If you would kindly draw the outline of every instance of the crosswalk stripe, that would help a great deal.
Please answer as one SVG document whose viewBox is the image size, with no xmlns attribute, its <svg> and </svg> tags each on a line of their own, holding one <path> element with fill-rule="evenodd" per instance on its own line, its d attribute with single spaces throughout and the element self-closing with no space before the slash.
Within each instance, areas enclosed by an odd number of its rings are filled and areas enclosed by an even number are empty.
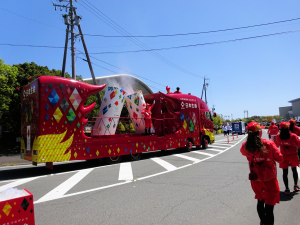
<svg viewBox="0 0 300 225">
<path fill-rule="evenodd" d="M 185 159 L 196 162 L 201 160 L 195 158 L 180 154 L 174 154 L 176 155 L 172 155 L 175 156 Z"/>
<path fill-rule="evenodd" d="M 166 161 L 159 158 L 151 158 L 151 160 L 155 162 L 165 168 L 166 170 L 171 171 L 176 170 L 177 168 L 171 164 L 167 162 Z"/>
<path fill-rule="evenodd" d="M 65 193 L 66 193 L 81 180 L 91 172 L 94 168 L 90 168 L 90 169 L 81 170 L 65 181 L 61 184 L 45 195 L 35 202 L 36 203 L 47 201 L 62 197 Z"/>
<path fill-rule="evenodd" d="M 119 175 L 119 179 L 117 180 L 133 180 L 133 174 L 131 164 L 132 163 L 129 162 L 125 163 L 121 163 L 120 166 Z"/>
<path fill-rule="evenodd" d="M 195 151 L 192 152 L 194 153 L 208 156 L 213 156 L 216 154 L 211 154 L 203 152 Z"/>
<path fill-rule="evenodd" d="M 40 177 L 33 177 L 31 178 L 26 178 L 18 180 L 8 184 L 4 185 L 0 187 L 0 192 L 6 190 L 6 189 L 15 187 L 26 183 L 36 179 Z"/>
<path fill-rule="evenodd" d="M 218 147 L 215 143 L 213 146 L 217 148 L 226 148 L 228 147 L 219 146 Z M 232 146 L 227 146 L 230 147 Z"/>
<path fill-rule="evenodd" d="M 222 145 L 229 146 L 234 145 L 232 143 L 226 144 L 217 143 L 214 145 Z"/>
<path fill-rule="evenodd" d="M 224 150 L 220 150 L 209 148 L 205 149 L 208 150 L 215 151 L 219 152 L 222 152 Z"/>
</svg>

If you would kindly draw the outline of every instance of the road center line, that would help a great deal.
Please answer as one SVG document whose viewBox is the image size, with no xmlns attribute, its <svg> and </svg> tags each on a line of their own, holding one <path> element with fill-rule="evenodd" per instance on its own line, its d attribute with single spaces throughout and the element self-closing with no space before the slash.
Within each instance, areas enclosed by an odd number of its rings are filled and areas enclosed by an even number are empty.
<svg viewBox="0 0 300 225">
<path fill-rule="evenodd" d="M 35 202 L 36 203 L 47 201 L 59 198 L 63 196 L 66 193 L 81 180 L 93 170 L 95 168 L 91 168 L 89 169 L 81 170 L 65 181 L 61 184 L 45 195 Z"/>
<path fill-rule="evenodd" d="M 159 158 L 151 158 L 151 160 L 155 162 L 165 168 L 166 170 L 171 171 L 176 170 L 177 168 L 171 164 L 167 162 L 166 161 Z"/>
<path fill-rule="evenodd" d="M 130 162 L 125 162 L 127 163 L 121 163 L 120 166 L 119 175 L 119 179 L 117 180 L 133 180 L 133 176 L 131 164 Z"/>
</svg>

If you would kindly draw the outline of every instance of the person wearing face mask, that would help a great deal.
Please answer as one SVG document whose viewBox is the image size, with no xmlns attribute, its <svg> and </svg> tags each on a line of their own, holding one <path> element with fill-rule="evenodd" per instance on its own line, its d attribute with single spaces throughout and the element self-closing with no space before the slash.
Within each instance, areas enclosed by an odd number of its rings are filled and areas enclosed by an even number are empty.
<svg viewBox="0 0 300 225">
<path fill-rule="evenodd" d="M 299 166 L 298 149 L 299 147 L 300 149 L 300 141 L 297 135 L 293 133 L 290 132 L 289 127 L 290 124 L 287 122 L 281 122 L 280 125 L 281 131 L 279 132 L 281 133 L 276 136 L 276 140 L 279 146 L 280 146 L 280 150 L 283 156 L 283 160 L 280 164 L 280 168 L 284 169 L 283 170 L 283 180 L 286 188 L 285 192 L 288 196 L 290 193 L 290 191 L 288 183 L 288 168 L 290 164 L 292 169 L 293 174 L 294 184 L 294 190 L 299 192 L 300 188 L 297 184 L 298 180 L 297 166 Z"/>
<path fill-rule="evenodd" d="M 242 144 L 240 151 L 242 155 L 246 156 L 249 163 L 250 172 L 249 177 L 250 182 L 253 190 L 255 194 L 255 199 L 257 199 L 257 210 L 260 220 L 260 225 L 274 225 L 274 215 L 273 213 L 274 207 L 280 200 L 280 191 L 278 183 L 277 176 L 276 162 L 281 162 L 283 159 L 283 157 L 276 145 L 273 141 L 267 140 L 261 138 L 262 132 L 260 125 L 256 122 L 250 122 L 247 127 L 247 132 L 248 134 L 247 141 Z"/>
</svg>

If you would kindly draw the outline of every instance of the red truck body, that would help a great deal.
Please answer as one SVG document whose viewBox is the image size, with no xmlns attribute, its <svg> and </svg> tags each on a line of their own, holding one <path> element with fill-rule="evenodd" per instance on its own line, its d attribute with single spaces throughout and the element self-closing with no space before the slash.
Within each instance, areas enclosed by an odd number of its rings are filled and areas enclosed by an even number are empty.
<svg viewBox="0 0 300 225">
<path fill-rule="evenodd" d="M 22 89 L 21 110 L 21 158 L 32 161 L 35 166 L 38 163 L 49 163 L 61 161 L 82 160 L 86 160 L 100 158 L 118 159 L 121 155 L 129 155 L 134 156 L 144 152 L 171 149 L 185 147 L 188 151 L 192 145 L 199 147 L 202 145 L 206 147 L 208 143 L 214 143 L 213 125 L 209 109 L 205 103 L 199 98 L 193 95 L 181 94 L 165 94 L 161 92 L 144 96 L 146 102 L 152 104 L 154 100 L 156 102 L 152 110 L 152 122 L 155 133 L 146 136 L 140 133 L 132 133 L 128 128 L 124 131 L 119 131 L 112 135 L 93 135 L 89 138 L 84 132 L 84 128 L 87 122 L 87 114 L 94 108 L 95 102 L 89 106 L 84 107 L 84 103 L 90 95 L 97 93 L 104 89 L 106 85 L 92 85 L 82 82 L 60 77 L 50 76 L 41 76 L 33 82 Z M 123 121 L 144 123 L 144 118 L 110 118 L 110 125 L 117 125 Z"/>
</svg>

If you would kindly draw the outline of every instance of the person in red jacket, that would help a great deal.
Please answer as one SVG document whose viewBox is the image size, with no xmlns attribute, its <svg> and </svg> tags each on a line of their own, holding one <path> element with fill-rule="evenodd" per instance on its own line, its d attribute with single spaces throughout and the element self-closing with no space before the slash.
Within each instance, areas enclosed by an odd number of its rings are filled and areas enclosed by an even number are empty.
<svg viewBox="0 0 300 225">
<path fill-rule="evenodd" d="M 279 130 L 277 126 L 275 125 L 273 121 L 272 120 L 271 125 L 268 130 L 269 138 L 270 139 L 274 141 L 276 140 L 276 135 L 277 135 Z"/>
<path fill-rule="evenodd" d="M 273 212 L 275 204 L 280 202 L 280 191 L 277 178 L 277 172 L 276 165 L 275 161 L 280 162 L 282 161 L 283 157 L 276 145 L 273 141 L 267 140 L 261 138 L 262 132 L 259 123 L 255 122 L 250 122 L 247 127 L 247 132 L 248 134 L 247 141 L 242 144 L 240 151 L 242 155 L 246 156 L 249 163 L 249 167 L 251 172 L 249 175 L 249 179 L 251 183 L 251 186 L 255 194 L 255 199 L 258 199 L 257 206 L 257 210 L 259 217 L 261 221 L 260 224 L 263 225 L 274 225 L 274 216 Z"/>
<path fill-rule="evenodd" d="M 299 140 L 297 135 L 294 134 L 289 131 L 289 123 L 287 122 L 282 122 L 280 123 L 280 127 L 281 129 L 280 134 L 277 135 L 276 140 L 279 146 L 280 146 L 280 150 L 283 156 L 283 160 L 280 164 L 280 168 L 284 169 L 283 170 L 283 179 L 286 189 L 285 193 L 290 195 L 290 191 L 288 183 L 288 170 L 289 164 L 291 165 L 293 173 L 294 183 L 294 188 L 295 192 L 300 190 L 298 184 L 297 186 L 298 179 L 298 175 L 296 167 L 299 166 L 298 149 L 300 146 L 300 140 Z"/>
<path fill-rule="evenodd" d="M 143 109 L 142 113 L 145 117 L 145 132 L 146 134 L 150 134 L 151 126 L 152 128 L 151 115 L 151 110 L 154 106 L 155 102 L 155 100 L 154 100 L 152 105 L 150 107 L 150 103 L 149 105 L 147 102 L 146 107 L 147 108 Z"/>
<path fill-rule="evenodd" d="M 294 123 L 297 121 L 292 119 L 288 122 L 290 122 L 290 126 L 289 128 L 290 132 L 295 133 L 299 138 L 300 134 L 300 128 Z M 298 157 L 300 160 L 300 148 L 298 148 Z"/>
</svg>

